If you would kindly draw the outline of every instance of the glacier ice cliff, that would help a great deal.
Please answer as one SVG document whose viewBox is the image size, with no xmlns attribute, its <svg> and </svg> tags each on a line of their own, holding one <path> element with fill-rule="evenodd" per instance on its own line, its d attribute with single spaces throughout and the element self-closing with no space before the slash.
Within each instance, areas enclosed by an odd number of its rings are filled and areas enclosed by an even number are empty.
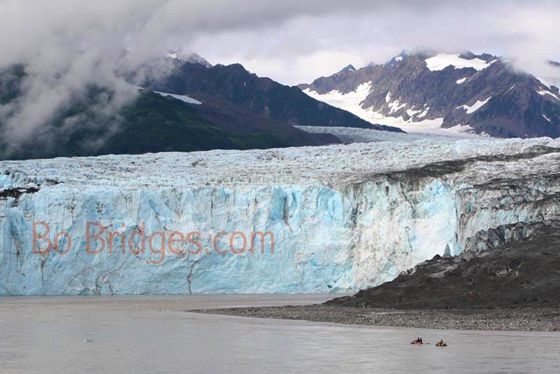
<svg viewBox="0 0 560 374">
<path fill-rule="evenodd" d="M 520 235 L 530 235 L 530 226 L 560 219 L 560 141 L 545 139 L 521 140 L 452 140 L 442 141 L 387 142 L 253 151 L 219 151 L 0 162 L 0 295 L 57 295 L 334 292 L 361 289 L 394 279 L 398 274 L 435 255 L 456 255 L 466 250 L 483 250 Z M 161 233 L 168 241 L 172 233 L 193 233 L 205 248 L 197 253 L 184 237 L 174 243 L 175 252 L 161 251 L 139 250 L 152 233 Z M 244 248 L 253 239 L 265 247 L 236 253 L 226 248 Z M 103 231 L 104 248 L 90 236 Z M 212 250 L 213 238 L 225 252 Z M 160 248 L 161 237 L 154 236 L 154 248 Z M 245 233 L 245 244 L 240 235 L 232 239 L 232 233 Z M 254 233 L 268 233 L 270 237 L 255 237 Z M 109 251 L 109 233 L 115 234 Z M 88 243 L 96 244 L 90 252 L 86 250 Z M 46 251 L 47 241 L 53 245 Z M 520 231 L 519 224 L 528 228 Z"/>
</svg>

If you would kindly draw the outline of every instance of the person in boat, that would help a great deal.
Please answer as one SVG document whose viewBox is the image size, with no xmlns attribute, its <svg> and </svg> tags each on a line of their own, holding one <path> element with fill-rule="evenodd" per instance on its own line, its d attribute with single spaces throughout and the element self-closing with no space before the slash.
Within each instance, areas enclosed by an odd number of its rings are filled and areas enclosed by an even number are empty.
<svg viewBox="0 0 560 374">
<path fill-rule="evenodd" d="M 411 344 L 423 344 L 423 341 L 421 337 L 417 337 L 414 341 L 411 342 Z"/>
<path fill-rule="evenodd" d="M 440 347 L 447 347 L 447 344 L 442 340 L 441 340 L 435 344 L 437 345 L 435 346 Z"/>
</svg>

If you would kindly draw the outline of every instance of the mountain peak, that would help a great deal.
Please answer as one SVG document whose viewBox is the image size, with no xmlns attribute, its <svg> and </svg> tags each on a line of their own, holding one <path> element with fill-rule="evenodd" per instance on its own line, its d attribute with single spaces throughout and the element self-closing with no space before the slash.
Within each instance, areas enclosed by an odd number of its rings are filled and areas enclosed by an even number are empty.
<svg viewBox="0 0 560 374">
<path fill-rule="evenodd" d="M 404 49 L 396 56 L 391 59 L 385 63 L 385 66 L 395 66 L 407 59 L 411 56 L 411 54 L 408 50 Z M 372 62 L 369 66 L 374 65 Z"/>
<path fill-rule="evenodd" d="M 411 131 L 424 125 L 433 128 L 453 129 L 454 132 L 473 132 L 498 137 L 534 137 L 543 136 L 560 137 L 560 95 L 553 79 L 540 80 L 529 74 L 511 68 L 507 60 L 487 53 L 426 51 L 403 52 L 382 65 L 371 65 L 349 74 L 338 74 L 317 79 L 312 84 L 299 86 L 314 98 L 348 110 L 371 122 L 400 126 Z"/>
<path fill-rule="evenodd" d="M 194 52 L 186 51 L 176 49 L 172 49 L 168 51 L 166 56 L 173 59 L 185 62 L 199 64 L 209 68 L 213 66 L 205 59 L 198 54 Z"/>
<path fill-rule="evenodd" d="M 355 71 L 357 69 L 351 64 L 348 65 L 342 69 L 337 73 L 335 74 L 339 74 L 351 71 Z"/>
</svg>

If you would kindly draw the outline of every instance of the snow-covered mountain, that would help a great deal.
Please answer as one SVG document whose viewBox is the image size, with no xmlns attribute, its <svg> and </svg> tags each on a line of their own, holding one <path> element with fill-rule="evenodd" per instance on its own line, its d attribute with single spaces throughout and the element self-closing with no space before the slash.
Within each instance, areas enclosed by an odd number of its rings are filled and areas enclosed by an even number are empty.
<svg viewBox="0 0 560 374">
<path fill-rule="evenodd" d="M 203 66 L 209 68 L 213 66 L 204 58 L 198 54 L 194 52 L 189 51 L 185 51 L 178 49 L 169 50 L 166 56 L 169 58 L 182 62 L 186 62 L 195 64 L 199 64 Z"/>
<path fill-rule="evenodd" d="M 332 76 L 319 78 L 310 84 L 303 84 L 298 86 L 310 96 L 347 110 L 371 122 L 398 126 L 410 131 L 430 131 L 444 129 L 461 132 L 470 132 L 498 137 L 519 137 L 523 138 L 545 136 L 560 137 L 560 93 L 557 87 L 528 74 L 514 70 L 507 60 L 487 54 L 477 55 L 470 53 L 457 54 L 441 53 L 421 53 L 411 54 L 404 52 L 382 65 L 372 64 L 360 69 L 349 66 Z"/>
<path fill-rule="evenodd" d="M 560 219 L 560 141 L 547 139 L 516 140 L 440 140 L 389 142 L 266 150 L 147 154 L 0 162 L 0 295 L 255 293 L 323 292 L 360 289 L 394 279 L 401 272 L 437 254 L 454 255 L 468 249 L 479 250 L 531 235 L 533 226 Z M 233 232 L 273 234 L 274 254 L 269 239 L 264 251 L 234 253 L 228 251 Z M 184 239 L 175 236 L 172 252 L 170 245 L 173 232 L 198 233 L 206 249 L 196 254 Z M 34 222 L 41 246 L 39 253 L 33 253 Z M 210 247 L 215 236 L 220 235 L 220 253 Z M 238 233 L 234 248 L 248 248 Z M 155 234 L 163 234 L 166 239 L 163 252 L 161 241 Z M 47 239 L 51 242 L 51 251 L 45 252 Z M 93 231 L 86 229 L 92 221 Z"/>
</svg>

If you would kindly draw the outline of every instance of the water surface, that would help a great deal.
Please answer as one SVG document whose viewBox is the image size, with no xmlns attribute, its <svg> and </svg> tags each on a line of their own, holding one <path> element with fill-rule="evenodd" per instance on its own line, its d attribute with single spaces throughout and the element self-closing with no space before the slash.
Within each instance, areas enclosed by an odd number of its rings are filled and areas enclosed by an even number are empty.
<svg viewBox="0 0 560 374">
<path fill-rule="evenodd" d="M 529 372 L 560 373 L 560 333 L 550 333 L 446 331 L 350 326 L 300 321 L 270 320 L 188 313 L 186 309 L 235 306 L 300 304 L 327 300 L 329 296 L 239 296 L 80 298 L 0 298 L 0 373 L 247 373 L 284 373 L 293 372 L 350 373 L 354 372 L 389 373 L 413 372 L 418 373 L 525 373 Z M 430 345 L 412 347 L 409 343 L 417 335 L 432 343 L 441 337 L 450 343 L 442 350 Z"/>
</svg>

